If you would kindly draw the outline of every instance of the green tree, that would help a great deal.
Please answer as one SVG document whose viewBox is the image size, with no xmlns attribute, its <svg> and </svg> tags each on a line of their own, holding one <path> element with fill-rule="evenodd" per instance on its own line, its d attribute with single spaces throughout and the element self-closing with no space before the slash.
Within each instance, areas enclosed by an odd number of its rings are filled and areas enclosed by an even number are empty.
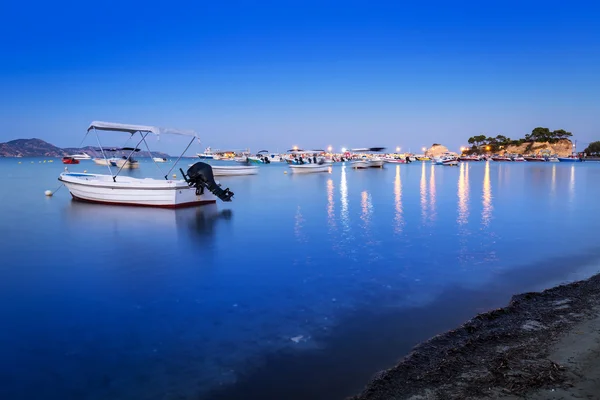
<svg viewBox="0 0 600 400">
<path fill-rule="evenodd" d="M 588 155 L 596 155 L 600 154 L 600 141 L 597 141 L 590 143 L 586 149 L 583 151 Z"/>
<path fill-rule="evenodd" d="M 558 140 L 562 139 L 566 139 L 572 136 L 572 132 L 568 132 L 562 129 L 560 129 L 552 132 L 552 135 L 554 139 Z"/>
<path fill-rule="evenodd" d="M 541 127 L 537 127 L 532 130 L 531 136 L 531 140 L 541 142 L 546 142 L 552 139 L 552 135 L 548 128 Z"/>
</svg>

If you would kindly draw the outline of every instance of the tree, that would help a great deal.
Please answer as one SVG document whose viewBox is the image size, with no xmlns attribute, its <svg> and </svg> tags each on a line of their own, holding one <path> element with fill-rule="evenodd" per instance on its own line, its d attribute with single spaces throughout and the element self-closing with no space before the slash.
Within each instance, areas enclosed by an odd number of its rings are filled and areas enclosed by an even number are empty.
<svg viewBox="0 0 600 400">
<path fill-rule="evenodd" d="M 541 142 L 545 142 L 549 141 L 552 137 L 550 130 L 547 128 L 541 127 L 537 127 L 532 130 L 531 137 L 533 141 Z"/>
<path fill-rule="evenodd" d="M 588 155 L 595 155 L 600 154 L 600 141 L 597 141 L 590 143 L 586 149 L 583 151 Z"/>
<path fill-rule="evenodd" d="M 552 135 L 555 140 L 565 139 L 572 136 L 572 132 L 568 132 L 562 129 L 560 129 L 552 132 Z"/>
</svg>

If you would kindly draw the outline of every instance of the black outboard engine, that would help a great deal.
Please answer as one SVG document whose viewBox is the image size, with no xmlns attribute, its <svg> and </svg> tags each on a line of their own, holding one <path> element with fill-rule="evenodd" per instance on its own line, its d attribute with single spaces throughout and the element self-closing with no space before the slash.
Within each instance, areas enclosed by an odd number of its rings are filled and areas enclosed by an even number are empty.
<svg viewBox="0 0 600 400">
<path fill-rule="evenodd" d="M 197 162 L 188 169 L 186 174 L 180 169 L 183 177 L 190 187 L 196 188 L 196 193 L 199 195 L 203 194 L 205 188 L 215 195 L 224 202 L 229 202 L 234 194 L 227 188 L 223 190 L 215 181 L 211 165 L 201 162 Z"/>
</svg>

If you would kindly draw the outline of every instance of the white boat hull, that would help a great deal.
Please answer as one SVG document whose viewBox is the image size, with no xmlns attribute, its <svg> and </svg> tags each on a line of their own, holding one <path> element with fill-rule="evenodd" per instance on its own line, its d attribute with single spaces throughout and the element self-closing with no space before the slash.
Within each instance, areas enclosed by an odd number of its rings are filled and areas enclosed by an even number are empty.
<svg viewBox="0 0 600 400">
<path fill-rule="evenodd" d="M 258 167 L 252 166 L 219 166 L 213 165 L 212 168 L 214 176 L 237 176 L 250 175 L 254 175 L 258 173 Z"/>
<path fill-rule="evenodd" d="M 163 163 L 167 162 L 167 160 L 163 158 L 158 157 L 154 157 L 153 160 L 155 162 L 159 163 Z"/>
<path fill-rule="evenodd" d="M 372 159 L 368 161 L 369 167 L 374 168 L 383 168 L 384 164 L 385 161 L 382 159 Z"/>
<path fill-rule="evenodd" d="M 58 178 L 69 190 L 74 199 L 96 203 L 173 208 L 215 203 L 218 198 L 206 190 L 202 195 L 196 195 L 196 189 L 190 188 L 186 182 L 182 180 L 139 179 L 135 178 L 118 176 L 115 183 L 112 176 L 106 175 L 71 173 L 62 173 Z"/>
<path fill-rule="evenodd" d="M 119 159 L 115 160 L 115 163 L 118 168 L 129 169 L 134 169 L 139 168 L 139 162 L 136 161 L 132 162 L 128 160 L 124 159 Z"/>
<path fill-rule="evenodd" d="M 370 163 L 368 161 L 364 160 L 355 160 L 350 163 L 351 167 L 355 169 L 365 169 L 370 167 Z"/>
<path fill-rule="evenodd" d="M 291 172 L 295 174 L 306 173 L 329 172 L 330 167 L 328 166 L 330 165 L 316 164 L 302 164 L 298 165 L 289 165 L 290 169 L 291 167 Z"/>
<path fill-rule="evenodd" d="M 98 158 L 93 159 L 93 160 L 95 164 L 105 166 L 109 166 L 115 165 L 115 161 L 110 159 Z"/>
</svg>

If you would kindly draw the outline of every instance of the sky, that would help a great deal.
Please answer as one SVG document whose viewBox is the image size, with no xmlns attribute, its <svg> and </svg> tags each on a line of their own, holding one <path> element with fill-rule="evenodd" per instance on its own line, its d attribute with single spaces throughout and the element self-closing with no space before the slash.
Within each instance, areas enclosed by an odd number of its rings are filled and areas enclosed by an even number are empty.
<svg viewBox="0 0 600 400">
<path fill-rule="evenodd" d="M 283 151 L 297 145 L 302 148 L 385 147 L 416 152 L 437 142 L 457 151 L 472 135 L 522 137 L 538 126 L 572 131 L 581 151 L 589 141 L 600 140 L 600 5 L 592 2 L 479 1 L 475 2 L 401 1 L 205 1 L 185 2 L 77 1 L 12 1 L 0 4 L 0 142 L 36 136 L 61 147 L 79 146 L 91 121 L 97 120 L 196 130 L 204 147 Z M 187 143 L 175 136 L 150 142 L 151 148 L 177 154 Z M 122 136 L 103 134 L 102 144 L 121 146 Z M 88 137 L 83 145 L 95 145 L 95 139 Z"/>
</svg>

